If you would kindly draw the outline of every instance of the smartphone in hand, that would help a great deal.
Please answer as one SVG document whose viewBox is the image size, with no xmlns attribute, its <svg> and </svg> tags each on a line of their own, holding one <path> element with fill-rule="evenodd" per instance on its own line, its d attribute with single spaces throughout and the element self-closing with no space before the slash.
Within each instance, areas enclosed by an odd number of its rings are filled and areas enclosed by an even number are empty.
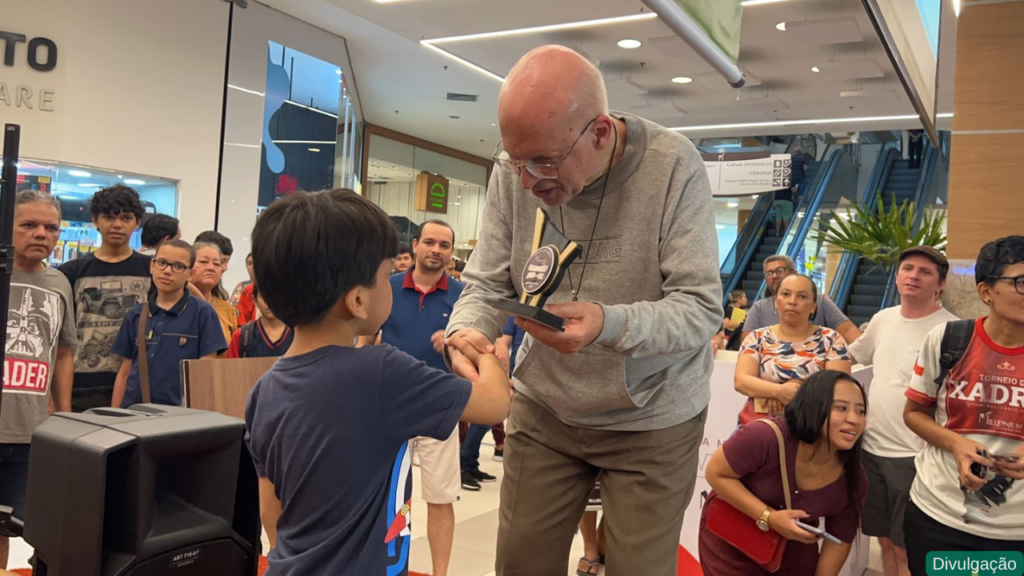
<svg viewBox="0 0 1024 576">
<path fill-rule="evenodd" d="M 815 526 L 812 526 L 797 520 L 796 525 L 801 528 L 809 532 L 839 545 L 843 545 L 843 542 L 834 536 L 828 533 L 824 530 Z"/>
</svg>

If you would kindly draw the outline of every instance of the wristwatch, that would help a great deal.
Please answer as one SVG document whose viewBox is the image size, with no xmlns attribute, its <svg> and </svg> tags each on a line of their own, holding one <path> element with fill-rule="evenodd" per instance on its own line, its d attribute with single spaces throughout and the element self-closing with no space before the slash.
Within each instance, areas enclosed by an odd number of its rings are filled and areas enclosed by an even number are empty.
<svg viewBox="0 0 1024 576">
<path fill-rule="evenodd" d="M 759 529 L 766 532 L 770 530 L 770 525 L 769 527 L 768 521 L 770 514 L 774 511 L 768 507 L 763 513 L 756 523 Z"/>
</svg>

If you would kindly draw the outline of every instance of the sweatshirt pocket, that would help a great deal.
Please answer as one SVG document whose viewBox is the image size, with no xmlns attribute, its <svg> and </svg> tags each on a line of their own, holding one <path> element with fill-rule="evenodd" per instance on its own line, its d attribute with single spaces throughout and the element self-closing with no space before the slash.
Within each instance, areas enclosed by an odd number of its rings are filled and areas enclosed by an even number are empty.
<svg viewBox="0 0 1024 576">
<path fill-rule="evenodd" d="M 626 362 L 624 358 L 596 356 L 579 353 L 567 356 L 531 339 L 522 363 L 516 366 L 514 377 L 536 397 L 564 418 L 624 409 L 635 409 L 637 405 L 630 396 L 626 384 Z"/>
</svg>

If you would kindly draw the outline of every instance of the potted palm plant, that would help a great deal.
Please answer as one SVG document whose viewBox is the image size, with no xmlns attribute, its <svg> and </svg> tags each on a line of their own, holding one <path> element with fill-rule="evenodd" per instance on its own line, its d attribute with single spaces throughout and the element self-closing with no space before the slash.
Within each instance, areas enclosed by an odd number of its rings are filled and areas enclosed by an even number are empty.
<svg viewBox="0 0 1024 576">
<path fill-rule="evenodd" d="M 887 210 L 880 191 L 874 208 L 865 203 L 856 202 L 851 205 L 852 217 L 841 217 L 833 209 L 829 223 L 822 222 L 821 238 L 830 244 L 830 252 L 851 252 L 881 267 L 887 275 L 897 262 L 899 254 L 904 250 L 913 246 L 928 245 L 943 251 L 948 239 L 944 231 L 946 211 L 926 212 L 920 216 L 921 225 L 916 232 L 912 229 L 918 220 L 918 207 L 915 202 L 904 200 L 898 205 L 894 197 Z"/>
</svg>

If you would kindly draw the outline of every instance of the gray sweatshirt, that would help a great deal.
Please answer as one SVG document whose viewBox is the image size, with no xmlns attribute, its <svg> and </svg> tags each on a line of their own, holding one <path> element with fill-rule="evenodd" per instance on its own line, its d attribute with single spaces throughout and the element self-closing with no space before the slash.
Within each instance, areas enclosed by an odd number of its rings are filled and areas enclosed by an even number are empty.
<svg viewBox="0 0 1024 576">
<path fill-rule="evenodd" d="M 612 169 L 592 246 L 588 246 L 605 178 L 599 179 L 562 207 L 566 236 L 580 244 L 588 257 L 579 300 L 602 304 L 606 321 L 598 340 L 574 355 L 563 355 L 527 336 L 519 349 L 513 378 L 518 391 L 546 407 L 567 424 L 586 428 L 632 431 L 663 429 L 687 421 L 700 413 L 709 404 L 713 362 L 710 341 L 720 326 L 722 317 L 718 248 L 712 197 L 703 161 L 688 138 L 625 112 L 614 114 L 627 123 L 627 147 L 619 164 Z M 452 314 L 446 333 L 472 326 L 494 341 L 508 318 L 489 304 L 497 298 L 517 299 L 522 289 L 521 274 L 532 248 L 536 209 L 544 206 L 556 228 L 562 229 L 559 208 L 547 208 L 529 191 L 523 189 L 517 176 L 496 168 L 490 179 L 479 240 L 462 278 L 467 285 Z M 585 260 L 579 256 L 548 303 L 571 301 L 570 275 L 578 288 Z"/>
</svg>

